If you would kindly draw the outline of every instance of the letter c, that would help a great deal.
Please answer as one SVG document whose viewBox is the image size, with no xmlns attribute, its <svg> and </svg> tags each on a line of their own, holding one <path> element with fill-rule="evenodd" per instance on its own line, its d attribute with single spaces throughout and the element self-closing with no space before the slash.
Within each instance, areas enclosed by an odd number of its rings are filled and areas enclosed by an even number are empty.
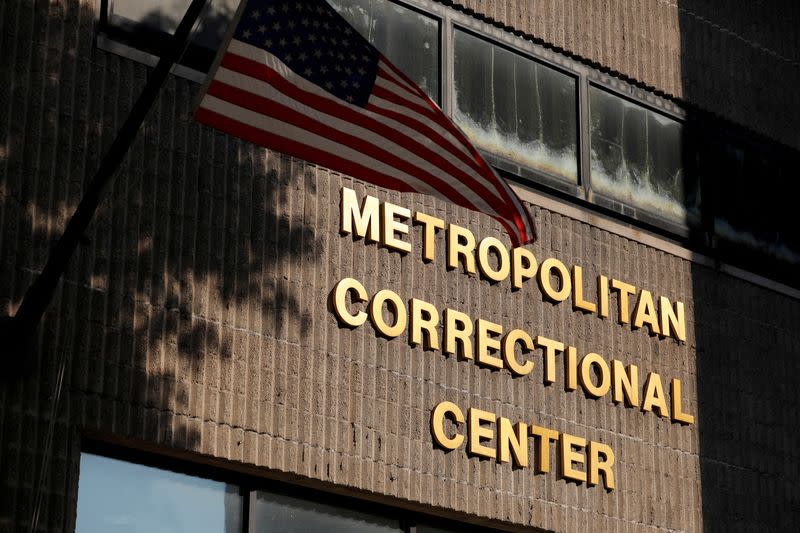
<svg viewBox="0 0 800 533">
<path fill-rule="evenodd" d="M 363 325 L 369 316 L 363 311 L 359 311 L 354 315 L 348 309 L 346 303 L 348 292 L 354 292 L 353 301 L 362 302 L 366 302 L 368 295 L 366 290 L 360 282 L 352 278 L 344 278 L 338 282 L 334 288 L 333 295 L 333 305 L 335 313 L 340 322 L 354 328 Z"/>
<path fill-rule="evenodd" d="M 447 413 L 452 414 L 457 424 L 461 424 L 465 422 L 465 418 L 463 413 L 459 407 L 453 403 L 448 401 L 443 401 L 438 404 L 432 412 L 431 419 L 431 430 L 436 444 L 448 450 L 454 450 L 462 445 L 465 437 L 457 432 L 452 438 L 445 435 L 444 428 L 444 418 Z"/>
</svg>

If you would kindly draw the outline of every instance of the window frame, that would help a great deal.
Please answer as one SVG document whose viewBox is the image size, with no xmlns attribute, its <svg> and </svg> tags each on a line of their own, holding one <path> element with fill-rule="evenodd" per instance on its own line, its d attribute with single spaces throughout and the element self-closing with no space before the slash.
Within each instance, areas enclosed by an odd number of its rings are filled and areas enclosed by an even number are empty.
<svg viewBox="0 0 800 533">
<path fill-rule="evenodd" d="M 613 217 L 627 219 L 663 236 L 686 239 L 695 228 L 605 196 L 593 190 L 591 172 L 591 128 L 590 87 L 594 86 L 648 109 L 679 121 L 685 128 L 687 113 L 674 102 L 582 63 L 557 50 L 523 37 L 522 31 L 511 33 L 499 26 L 433 0 L 388 0 L 402 7 L 433 19 L 439 24 L 439 103 L 446 115 L 452 118 L 454 111 L 454 39 L 456 31 L 463 31 L 492 45 L 498 46 L 567 76 L 575 80 L 577 183 L 573 183 L 545 171 L 524 166 L 493 153 L 479 148 L 480 152 L 500 174 L 511 181 L 600 211 Z M 97 25 L 97 43 L 99 48 L 154 66 L 159 57 L 136 47 L 136 37 L 122 40 L 108 19 L 110 4 L 115 0 L 95 0 L 99 15 Z M 207 74 L 181 64 L 173 68 L 173 74 L 201 83 Z"/>
<path fill-rule="evenodd" d="M 445 62 L 442 72 L 445 95 L 443 108 L 448 117 L 453 117 L 454 95 L 454 33 L 456 28 L 551 68 L 576 79 L 578 184 L 574 184 L 539 170 L 516 165 L 506 166 L 498 156 L 479 148 L 481 153 L 500 174 L 511 181 L 600 212 L 615 218 L 630 221 L 653 233 L 669 238 L 687 240 L 699 230 L 688 225 L 604 196 L 593 190 L 591 175 L 591 126 L 590 87 L 594 86 L 618 96 L 644 108 L 680 122 L 686 131 L 688 113 L 684 109 L 672 101 L 613 76 L 570 57 L 564 53 L 524 37 L 522 32 L 510 33 L 503 28 L 464 12 L 451 9 L 444 11 L 444 33 L 448 34 L 444 44 Z M 419 4 L 422 9 L 432 4 L 432 0 L 402 0 Z"/>
<path fill-rule="evenodd" d="M 639 88 L 626 84 L 622 86 L 620 81 L 609 76 L 598 73 L 587 77 L 586 89 L 587 95 L 585 111 L 587 116 L 586 129 L 586 150 L 581 154 L 585 156 L 591 182 L 591 89 L 594 88 L 636 105 L 646 111 L 650 111 L 675 121 L 681 125 L 683 138 L 682 149 L 691 144 L 687 141 L 691 133 L 686 113 L 672 103 L 656 97 Z M 632 218 L 639 222 L 645 223 L 677 236 L 688 238 L 695 227 L 660 215 L 656 212 L 632 205 L 597 191 L 588 186 L 588 191 L 594 204 Z M 692 174 L 697 179 L 696 169 L 691 167 L 689 162 L 692 158 L 690 153 L 683 153 L 684 176 Z M 702 208 L 700 206 L 701 216 L 698 226 L 702 226 Z"/>
<path fill-rule="evenodd" d="M 115 0 L 94 0 L 96 16 L 94 37 L 95 45 L 98 49 L 128 58 L 151 67 L 155 67 L 161 57 L 156 52 L 160 47 L 147 46 L 144 42 L 148 41 L 143 37 L 134 35 L 129 31 L 114 26 L 109 20 L 109 13 L 110 5 Z M 182 63 L 177 63 L 171 69 L 171 74 L 199 83 L 204 81 L 207 73 Z M 167 32 L 162 32 L 164 36 L 168 36 Z M 207 4 L 203 10 L 207 9 Z"/>
<path fill-rule="evenodd" d="M 445 19 L 443 6 L 436 4 L 440 9 L 433 11 L 433 5 L 426 9 L 406 0 L 386 0 L 389 2 L 419 14 L 435 20 L 438 25 L 439 43 L 437 58 L 439 78 L 438 89 L 438 105 L 443 109 L 446 92 L 444 88 L 445 79 L 444 72 L 444 49 L 446 45 L 445 38 Z"/>
<path fill-rule="evenodd" d="M 258 473 L 255 467 L 173 450 L 162 449 L 156 445 L 140 442 L 123 442 L 119 439 L 97 434 L 83 435 L 78 455 L 87 453 L 185 475 L 198 477 L 237 486 L 242 497 L 242 533 L 256 533 L 258 525 L 251 510 L 257 491 L 268 491 L 312 502 L 326 504 L 344 509 L 363 512 L 366 505 L 370 513 L 396 520 L 399 530 L 405 533 L 416 533 L 416 525 L 421 524 L 470 533 L 490 533 L 503 531 L 487 525 L 478 516 L 470 516 L 477 521 L 472 523 L 412 510 L 377 501 L 374 497 L 358 497 L 358 489 L 347 490 L 320 479 L 303 480 L 291 474 L 284 474 L 282 480 L 276 477 L 281 474 L 263 468 Z M 71 484 L 76 488 L 73 510 L 77 510 L 80 470 L 80 459 L 75 465 L 76 473 Z M 77 513 L 73 512 L 73 517 L 77 520 Z M 373 494 L 363 491 L 364 496 Z M 331 486 L 328 491 L 324 485 Z"/>
<path fill-rule="evenodd" d="M 566 69 L 559 65 L 540 59 L 520 48 L 505 42 L 495 40 L 459 22 L 453 22 L 452 26 L 451 55 L 453 59 L 452 70 L 454 75 L 455 36 L 457 30 L 479 39 L 489 45 L 498 47 L 571 78 L 575 84 L 575 98 L 573 102 L 576 122 L 576 182 L 574 183 L 544 170 L 525 166 L 489 151 L 476 147 L 487 162 L 504 174 L 517 177 L 513 180 L 525 183 L 529 181 L 535 181 L 569 194 L 581 196 L 583 189 L 582 184 L 583 180 L 582 163 L 581 127 L 579 103 L 580 99 L 580 79 L 577 74 Z M 450 75 L 447 95 L 447 99 L 450 103 L 448 117 L 452 118 L 454 113 L 455 99 L 455 77 Z"/>
</svg>

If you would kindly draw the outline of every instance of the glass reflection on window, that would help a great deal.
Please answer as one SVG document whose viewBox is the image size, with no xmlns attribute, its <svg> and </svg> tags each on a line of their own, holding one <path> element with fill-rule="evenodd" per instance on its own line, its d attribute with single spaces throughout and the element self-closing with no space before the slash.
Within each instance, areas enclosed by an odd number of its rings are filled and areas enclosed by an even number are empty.
<svg viewBox="0 0 800 533">
<path fill-rule="evenodd" d="M 225 483 L 150 467 L 92 454 L 82 453 L 80 464 L 76 533 L 173 533 L 177 532 L 198 533 L 241 533 L 243 500 L 237 487 Z"/>
<path fill-rule="evenodd" d="M 786 154 L 756 142 L 746 142 L 727 137 L 721 132 L 713 132 L 704 146 L 701 155 L 701 170 L 706 181 L 714 186 L 713 196 L 715 200 L 714 232 L 718 238 L 739 248 L 743 247 L 794 265 L 800 264 L 800 229 L 795 221 L 795 204 L 800 188 L 797 178 L 798 159 L 793 160 Z"/>
<path fill-rule="evenodd" d="M 575 79 L 543 65 L 462 31 L 456 30 L 454 46 L 454 88 L 455 96 L 454 119 L 476 145 L 487 151 L 531 169 L 539 170 L 577 184 L 577 120 Z"/>
<path fill-rule="evenodd" d="M 329 0 L 330 4 L 363 36 L 396 66 L 418 85 L 435 101 L 439 102 L 439 24 L 437 20 L 396 4 L 388 0 Z"/>
<path fill-rule="evenodd" d="M 259 490 L 251 501 L 251 523 L 256 524 L 256 532 L 261 533 L 276 531 L 291 533 L 307 533 L 311 531 L 324 531 L 328 533 L 385 533 L 402 531 L 397 520 L 364 512 L 357 511 Z"/>
<path fill-rule="evenodd" d="M 157 31 L 172 34 L 189 7 L 191 0 L 111 0 L 109 4 L 109 15 L 112 23 L 131 29 Z M 239 0 L 214 0 L 209 2 L 193 34 L 193 43 L 213 50 L 217 49 L 222 41 L 229 22 L 232 18 L 239 4 Z"/>
<path fill-rule="evenodd" d="M 683 223 L 696 223 L 699 219 L 697 189 L 686 183 L 683 155 L 683 125 L 679 122 L 595 87 L 590 87 L 591 118 L 591 177 L 593 190 L 631 206 Z"/>
<path fill-rule="evenodd" d="M 416 524 L 416 533 L 457 533 L 457 530 L 448 528 L 446 529 L 439 527 L 429 525 L 422 523 Z"/>
</svg>

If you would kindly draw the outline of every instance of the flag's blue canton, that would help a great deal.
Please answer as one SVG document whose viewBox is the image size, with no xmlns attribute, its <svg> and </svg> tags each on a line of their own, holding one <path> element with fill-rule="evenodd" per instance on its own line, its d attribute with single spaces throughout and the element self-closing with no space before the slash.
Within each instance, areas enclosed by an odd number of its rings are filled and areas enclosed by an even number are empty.
<svg viewBox="0 0 800 533">
<path fill-rule="evenodd" d="M 379 53 L 360 35 L 324 0 L 288 1 L 249 0 L 244 10 L 234 35 L 236 39 L 266 50 L 278 58 L 295 72 L 341 99 L 363 107 L 367 102 L 376 76 Z"/>
</svg>

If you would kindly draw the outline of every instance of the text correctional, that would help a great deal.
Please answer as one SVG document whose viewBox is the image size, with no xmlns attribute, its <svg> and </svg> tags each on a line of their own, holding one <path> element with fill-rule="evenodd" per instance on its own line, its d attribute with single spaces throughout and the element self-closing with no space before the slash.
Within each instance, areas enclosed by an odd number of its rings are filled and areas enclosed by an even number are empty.
<svg viewBox="0 0 800 533">
<path fill-rule="evenodd" d="M 439 350 L 448 355 L 454 355 L 463 361 L 472 361 L 479 366 L 495 370 L 507 369 L 512 376 L 526 376 L 534 370 L 535 362 L 529 355 L 540 348 L 543 368 L 543 384 L 548 385 L 556 382 L 559 367 L 563 368 L 562 379 L 565 391 L 582 390 L 589 398 L 598 399 L 610 394 L 613 402 L 671 419 L 675 423 L 694 424 L 694 416 L 684 411 L 681 380 L 674 378 L 670 381 L 667 394 L 660 374 L 648 371 L 639 395 L 639 368 L 633 364 L 626 365 L 615 358 L 609 362 L 599 354 L 592 352 L 586 353 L 579 360 L 577 348 L 540 335 L 532 335 L 521 329 L 506 330 L 502 325 L 480 318 L 474 319 L 467 314 L 450 308 L 440 311 L 429 302 L 415 298 L 406 301 L 390 289 L 382 289 L 370 296 L 362 283 L 352 278 L 345 278 L 336 283 L 331 294 L 333 311 L 340 324 L 356 329 L 369 321 L 377 334 L 390 339 L 398 337 L 407 331 L 408 341 L 412 346 L 420 345 L 429 350 Z"/>
</svg>

